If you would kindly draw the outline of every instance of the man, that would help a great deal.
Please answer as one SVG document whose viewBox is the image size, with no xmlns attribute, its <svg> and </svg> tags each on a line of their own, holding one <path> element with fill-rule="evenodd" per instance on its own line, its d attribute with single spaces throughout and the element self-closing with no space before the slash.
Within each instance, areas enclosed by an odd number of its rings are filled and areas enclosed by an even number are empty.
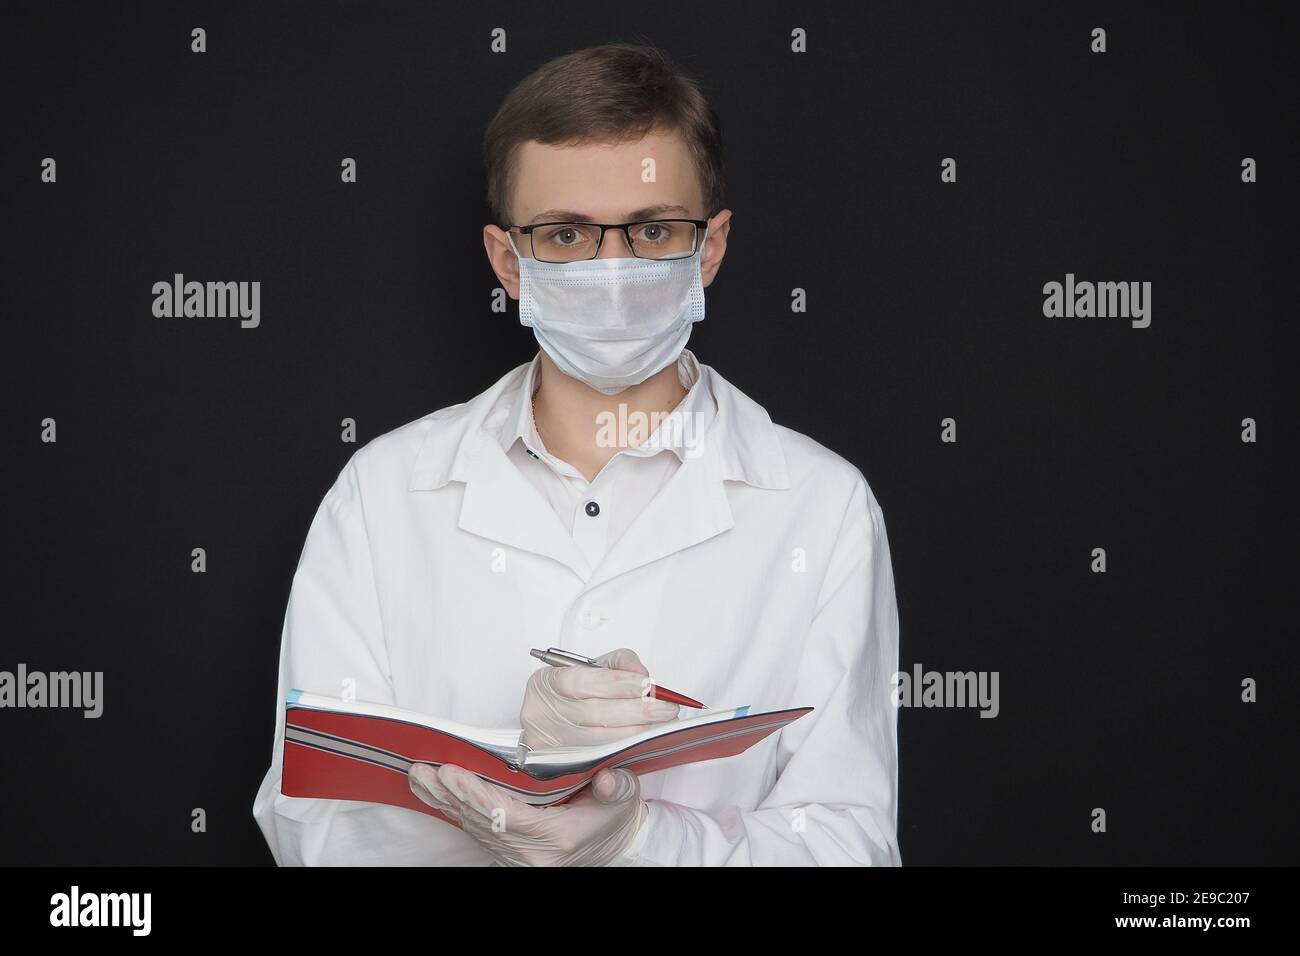
<svg viewBox="0 0 1300 956">
<path fill-rule="evenodd" d="M 802 434 L 773 424 L 765 411 L 683 347 L 727 251 L 731 213 L 721 207 L 721 145 L 716 118 L 697 87 L 649 47 L 612 43 L 548 62 L 511 91 L 485 136 L 489 203 L 497 222 L 482 233 L 490 264 L 542 348 L 533 361 L 510 371 L 480 395 L 382 435 L 355 453 L 319 506 L 294 579 L 283 632 L 273 761 L 255 801 L 254 813 L 279 864 L 602 865 L 898 865 L 896 719 L 889 683 L 897 668 L 898 621 L 889 548 L 881 509 L 859 469 Z M 285 797 L 279 790 L 285 695 L 293 688 L 392 704 L 476 727 L 520 727 L 530 748 L 617 739 L 679 716 L 677 707 L 646 696 L 650 679 L 717 707 L 745 704 L 764 711 L 811 705 L 814 710 L 740 755 L 645 774 L 606 770 L 567 804 L 538 810 L 459 767 L 415 764 L 408 775 L 412 792 L 453 821 L 388 805 Z M 528 650 L 555 646 L 598 659 L 600 668 L 538 666 Z"/>
</svg>

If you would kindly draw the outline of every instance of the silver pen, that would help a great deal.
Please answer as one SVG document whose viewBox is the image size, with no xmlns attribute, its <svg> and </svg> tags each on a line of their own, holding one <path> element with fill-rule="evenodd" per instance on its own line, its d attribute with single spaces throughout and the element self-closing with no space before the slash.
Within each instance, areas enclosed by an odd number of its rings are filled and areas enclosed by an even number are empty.
<svg viewBox="0 0 1300 956">
<path fill-rule="evenodd" d="M 530 650 L 530 655 L 552 666 L 589 666 L 598 667 L 602 666 L 594 660 L 560 648 L 551 647 L 545 650 L 534 648 Z M 674 691 L 652 684 L 649 694 L 652 698 L 697 709 L 704 709 L 705 705 L 694 699 Z"/>
</svg>

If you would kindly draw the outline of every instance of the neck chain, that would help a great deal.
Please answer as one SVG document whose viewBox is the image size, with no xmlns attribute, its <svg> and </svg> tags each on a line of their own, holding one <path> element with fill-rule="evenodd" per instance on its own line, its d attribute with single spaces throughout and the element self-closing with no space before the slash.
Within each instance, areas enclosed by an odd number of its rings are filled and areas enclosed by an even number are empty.
<svg viewBox="0 0 1300 956">
<path fill-rule="evenodd" d="M 535 392 L 531 399 L 532 416 L 534 425 L 538 433 L 538 436 L 541 437 L 541 429 L 540 424 L 537 418 L 535 399 Z"/>
</svg>

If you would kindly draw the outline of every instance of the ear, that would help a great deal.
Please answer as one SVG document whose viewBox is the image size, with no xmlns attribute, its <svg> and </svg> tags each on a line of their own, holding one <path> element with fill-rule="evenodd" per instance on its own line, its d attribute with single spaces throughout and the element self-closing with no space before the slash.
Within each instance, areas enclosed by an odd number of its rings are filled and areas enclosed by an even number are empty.
<svg viewBox="0 0 1300 956">
<path fill-rule="evenodd" d="M 484 244 L 489 263 L 501 285 L 512 299 L 519 299 L 519 275 L 518 260 L 506 232 L 496 225 L 486 225 L 484 229 Z"/>
<path fill-rule="evenodd" d="M 725 256 L 726 252 L 732 214 L 731 210 L 725 208 L 710 220 L 701 260 L 701 276 L 703 286 L 708 287 L 717 273 Z"/>
</svg>

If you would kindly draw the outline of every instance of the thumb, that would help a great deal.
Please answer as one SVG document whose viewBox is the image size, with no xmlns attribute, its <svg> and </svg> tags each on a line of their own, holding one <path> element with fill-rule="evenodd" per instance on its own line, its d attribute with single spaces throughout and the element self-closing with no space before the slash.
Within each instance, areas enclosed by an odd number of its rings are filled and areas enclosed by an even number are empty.
<svg viewBox="0 0 1300 956">
<path fill-rule="evenodd" d="M 613 770 L 603 769 L 595 775 L 592 786 L 593 795 L 598 802 L 605 804 L 617 804 L 639 797 L 639 781 L 636 775 L 624 769 Z"/>
</svg>

